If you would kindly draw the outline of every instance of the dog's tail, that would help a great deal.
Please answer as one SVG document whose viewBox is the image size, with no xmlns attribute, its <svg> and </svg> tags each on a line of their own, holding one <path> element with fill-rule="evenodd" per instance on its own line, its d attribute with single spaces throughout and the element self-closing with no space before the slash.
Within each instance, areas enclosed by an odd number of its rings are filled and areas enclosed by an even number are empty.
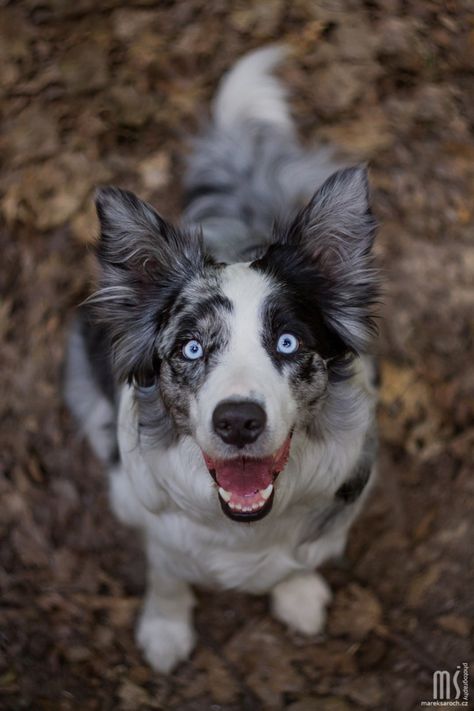
<svg viewBox="0 0 474 711">
<path fill-rule="evenodd" d="M 221 261 L 244 261 L 258 254 L 270 240 L 273 223 L 298 208 L 337 166 L 329 161 L 330 151 L 314 152 L 303 150 L 297 141 L 284 87 L 272 72 L 286 55 L 285 48 L 278 46 L 270 46 L 253 52 L 241 58 L 222 80 L 214 101 L 213 120 L 207 131 L 195 141 L 185 180 L 185 221 L 201 223 L 207 248 Z"/>
<path fill-rule="evenodd" d="M 240 59 L 222 80 L 214 102 L 214 122 L 219 128 L 231 131 L 251 122 L 265 124 L 285 133 L 293 133 L 293 125 L 287 102 L 287 93 L 281 82 L 273 75 L 273 71 L 288 54 L 283 46 L 273 45 L 254 51 Z"/>
</svg>

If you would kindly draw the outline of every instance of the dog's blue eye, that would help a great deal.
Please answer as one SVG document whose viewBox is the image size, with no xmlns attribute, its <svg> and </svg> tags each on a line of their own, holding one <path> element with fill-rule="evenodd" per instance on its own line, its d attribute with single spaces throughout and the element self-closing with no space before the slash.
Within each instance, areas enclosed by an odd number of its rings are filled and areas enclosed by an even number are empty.
<svg viewBox="0 0 474 711">
<path fill-rule="evenodd" d="M 288 355 L 292 354 L 298 351 L 300 345 L 298 340 L 293 334 L 287 333 L 283 333 L 279 338 L 277 344 L 277 351 L 283 354 Z"/>
<path fill-rule="evenodd" d="M 203 349 L 200 343 L 196 340 L 189 340 L 184 346 L 182 350 L 183 355 L 186 359 L 191 360 L 197 360 L 203 356 Z"/>
</svg>

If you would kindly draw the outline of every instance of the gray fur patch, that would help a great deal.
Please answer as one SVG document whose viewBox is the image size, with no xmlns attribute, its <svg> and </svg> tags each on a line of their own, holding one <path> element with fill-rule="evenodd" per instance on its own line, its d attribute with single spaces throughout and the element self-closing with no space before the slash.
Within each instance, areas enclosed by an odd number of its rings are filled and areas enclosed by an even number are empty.
<svg viewBox="0 0 474 711">
<path fill-rule="evenodd" d="M 102 269 L 99 290 L 88 299 L 99 321 L 105 324 L 110 335 L 115 373 L 118 380 L 146 379 L 153 366 L 157 335 L 182 288 L 198 275 L 203 273 L 208 263 L 202 251 L 200 235 L 197 230 L 177 230 L 170 225 L 149 205 L 130 193 L 113 188 L 105 188 L 98 193 L 97 206 L 101 227 L 101 238 L 98 248 L 98 257 Z"/>
<path fill-rule="evenodd" d="M 106 363 L 102 363 L 101 352 L 104 356 L 103 344 L 94 343 L 96 348 L 92 349 L 92 341 L 100 340 L 97 333 L 87 339 L 83 332 L 88 325 L 77 318 L 73 324 L 68 340 L 67 357 L 64 378 L 64 392 L 66 402 L 95 453 L 102 461 L 108 464 L 116 463 L 118 456 L 118 448 L 116 432 L 116 410 L 113 393 L 109 393 L 110 385 L 110 375 Z M 100 368 L 98 368 L 97 358 L 100 362 Z M 103 369 L 108 373 L 104 377 Z"/>
<path fill-rule="evenodd" d="M 362 495 L 370 479 L 377 454 L 377 436 L 375 422 L 367 434 L 362 452 L 352 471 L 346 480 L 335 493 L 333 501 L 328 503 L 312 515 L 306 523 L 300 543 L 306 543 L 316 540 L 330 531 L 333 526 L 342 524 L 345 520 L 353 515 L 353 506 Z"/>
<path fill-rule="evenodd" d="M 111 354 L 111 346 L 108 331 L 102 324 L 95 323 L 87 309 L 83 308 L 79 311 L 78 322 L 78 327 L 84 342 L 84 346 L 90 365 L 92 374 L 97 385 L 103 394 L 111 403 L 115 405 L 116 399 L 116 386 L 113 372 Z"/>
<path fill-rule="evenodd" d="M 225 349 L 230 337 L 228 318 L 233 306 L 221 291 L 221 268 L 209 267 L 206 274 L 196 278 L 183 288 L 177 300 L 171 308 L 166 323 L 159 333 L 156 342 L 156 383 L 147 389 L 137 387 L 135 396 L 139 413 L 140 432 L 149 440 L 171 441 L 181 434 L 190 434 L 189 411 L 191 399 L 195 397 L 208 374 L 217 363 L 221 352 Z M 190 361 L 183 356 L 183 347 L 189 340 L 197 340 L 202 346 L 205 355 L 198 360 Z"/>
<path fill-rule="evenodd" d="M 205 135 L 195 140 L 185 180 L 185 209 L 183 217 L 185 222 L 202 225 L 206 249 L 219 260 L 229 263 L 248 260 L 257 257 L 271 241 L 274 222 L 292 215 L 306 202 L 317 187 L 338 167 L 329 149 L 310 151 L 303 149 L 291 134 L 264 123 L 251 122 L 233 127 L 232 132 L 213 125 Z"/>
</svg>

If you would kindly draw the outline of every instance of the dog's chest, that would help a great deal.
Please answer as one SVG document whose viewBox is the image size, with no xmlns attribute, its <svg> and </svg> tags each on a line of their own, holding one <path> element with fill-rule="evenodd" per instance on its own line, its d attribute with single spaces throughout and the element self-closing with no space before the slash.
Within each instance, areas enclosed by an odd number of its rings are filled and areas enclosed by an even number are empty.
<svg viewBox="0 0 474 711">
<path fill-rule="evenodd" d="M 172 574 L 193 584 L 216 587 L 241 589 L 253 593 L 267 592 L 279 579 L 305 566 L 297 558 L 298 534 L 302 522 L 288 515 L 279 520 L 277 528 L 269 532 L 267 526 L 256 524 L 242 524 L 223 521 L 222 525 L 208 525 L 191 520 L 185 513 L 173 510 L 162 512 L 149 523 L 150 543 L 149 554 L 154 558 L 156 563 Z"/>
<path fill-rule="evenodd" d="M 268 518 L 252 523 L 239 523 L 228 520 L 220 509 L 214 484 L 195 445 L 188 439 L 178 446 L 147 450 L 137 446 L 137 423 L 129 398 L 122 399 L 119 430 L 123 467 L 122 474 L 123 486 L 118 484 L 113 505 L 120 518 L 143 529 L 146 534 L 148 553 L 154 568 L 191 583 L 212 587 L 234 588 L 253 593 L 265 592 L 281 579 L 296 571 L 317 565 L 330 554 L 339 554 L 339 543 L 332 544 L 334 523 L 338 535 L 341 505 L 337 500 L 337 490 L 341 486 L 359 458 L 365 434 L 363 429 L 341 443 L 328 444 L 325 449 L 294 437 L 293 457 L 277 483 L 274 508 Z M 342 516 L 342 529 L 354 517 L 350 507 Z"/>
</svg>

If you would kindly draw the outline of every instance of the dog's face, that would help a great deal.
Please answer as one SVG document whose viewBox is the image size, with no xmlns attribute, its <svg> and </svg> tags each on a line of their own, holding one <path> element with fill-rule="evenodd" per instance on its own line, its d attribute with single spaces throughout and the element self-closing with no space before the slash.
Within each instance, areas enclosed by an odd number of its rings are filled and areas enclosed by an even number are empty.
<svg viewBox="0 0 474 711">
<path fill-rule="evenodd" d="M 207 465 L 219 488 L 219 495 L 225 512 L 232 517 L 245 520 L 260 517 L 271 509 L 274 478 L 284 466 L 288 454 L 291 434 L 297 424 L 304 425 L 311 417 L 325 391 L 327 380 L 327 368 L 314 337 L 314 322 L 305 320 L 296 303 L 292 303 L 283 286 L 255 265 L 237 264 L 223 267 L 208 267 L 205 273 L 184 287 L 157 339 L 157 349 L 160 366 L 156 384 L 167 408 L 180 430 L 191 434 L 201 448 Z"/>
<path fill-rule="evenodd" d="M 173 229 L 149 206 L 128 193 L 112 189 L 102 190 L 97 201 L 102 230 L 99 254 L 103 269 L 103 287 L 94 300 L 112 331 L 118 376 L 134 383 L 141 427 L 154 437 L 190 435 L 199 446 L 204 461 L 216 483 L 222 509 L 232 520 L 256 520 L 271 511 L 276 476 L 284 469 L 290 450 L 292 433 L 297 427 L 315 431 L 330 379 L 343 376 L 350 354 L 363 349 L 372 327 L 370 308 L 375 296 L 375 282 L 369 254 L 375 224 L 368 209 L 366 176 L 362 169 L 348 169 L 331 177 L 290 225 L 277 231 L 265 255 L 250 264 L 219 265 L 204 255 L 198 234 Z"/>
</svg>

